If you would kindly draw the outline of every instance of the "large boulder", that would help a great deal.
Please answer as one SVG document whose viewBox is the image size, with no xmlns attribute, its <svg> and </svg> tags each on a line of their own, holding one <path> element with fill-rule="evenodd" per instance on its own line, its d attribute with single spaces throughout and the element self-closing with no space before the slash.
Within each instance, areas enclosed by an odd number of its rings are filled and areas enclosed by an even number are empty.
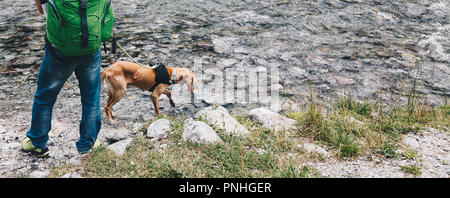
<svg viewBox="0 0 450 198">
<path fill-rule="evenodd" d="M 170 130 L 170 121 L 166 119 L 159 119 L 150 124 L 150 125 L 147 129 L 147 138 L 157 141 L 163 139 L 167 138 L 169 134 Z"/>
<path fill-rule="evenodd" d="M 253 121 L 255 121 L 259 123 L 265 127 L 269 129 L 273 129 L 275 131 L 281 131 L 285 130 L 294 129 L 296 124 L 296 121 L 292 119 L 287 118 L 275 112 L 269 110 L 265 108 L 255 108 L 257 109 L 253 109 L 249 112 L 248 117 Z"/>
<path fill-rule="evenodd" d="M 187 119 L 184 124 L 182 138 L 186 141 L 188 140 L 193 142 L 202 143 L 211 143 L 222 142 L 222 141 L 215 131 L 214 131 L 212 127 L 208 126 L 206 123 L 199 121 L 195 121 L 192 119 Z"/>
<path fill-rule="evenodd" d="M 196 119 L 201 117 L 209 123 L 222 130 L 227 134 L 231 134 L 240 136 L 243 135 L 248 135 L 249 131 L 244 127 L 235 119 L 231 116 L 225 108 L 221 106 L 216 107 L 210 106 L 203 109 L 197 113 L 195 115 Z"/>
</svg>

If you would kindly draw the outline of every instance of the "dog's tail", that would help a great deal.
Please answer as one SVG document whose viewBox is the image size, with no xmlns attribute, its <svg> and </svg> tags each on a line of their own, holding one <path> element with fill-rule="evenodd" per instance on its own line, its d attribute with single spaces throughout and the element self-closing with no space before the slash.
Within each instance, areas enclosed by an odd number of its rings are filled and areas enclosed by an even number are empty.
<svg viewBox="0 0 450 198">
<path fill-rule="evenodd" d="M 101 88 L 100 95 L 101 95 L 103 88 L 104 83 L 103 85 L 103 83 L 105 79 L 106 75 L 106 73 L 104 70 L 101 74 Z"/>
</svg>

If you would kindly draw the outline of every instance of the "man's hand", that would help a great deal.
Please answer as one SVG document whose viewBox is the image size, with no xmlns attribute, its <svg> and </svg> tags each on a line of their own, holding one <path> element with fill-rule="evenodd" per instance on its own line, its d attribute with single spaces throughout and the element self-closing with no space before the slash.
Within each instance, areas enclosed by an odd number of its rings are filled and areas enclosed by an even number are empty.
<svg viewBox="0 0 450 198">
<path fill-rule="evenodd" d="M 41 4 L 39 0 L 35 0 L 36 5 L 40 14 L 44 14 L 44 12 Z"/>
</svg>

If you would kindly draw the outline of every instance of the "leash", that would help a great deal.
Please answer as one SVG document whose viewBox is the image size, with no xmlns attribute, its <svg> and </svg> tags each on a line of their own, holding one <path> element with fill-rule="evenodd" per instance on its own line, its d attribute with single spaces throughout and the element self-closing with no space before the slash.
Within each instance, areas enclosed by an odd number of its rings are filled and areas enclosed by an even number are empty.
<svg viewBox="0 0 450 198">
<path fill-rule="evenodd" d="M 156 65 L 151 67 L 147 66 L 141 64 L 129 55 L 125 49 L 121 46 L 119 42 L 117 42 L 117 44 L 128 57 L 128 58 L 132 59 L 135 63 L 142 67 L 149 69 L 156 69 L 159 65 L 160 64 L 156 64 Z"/>
</svg>

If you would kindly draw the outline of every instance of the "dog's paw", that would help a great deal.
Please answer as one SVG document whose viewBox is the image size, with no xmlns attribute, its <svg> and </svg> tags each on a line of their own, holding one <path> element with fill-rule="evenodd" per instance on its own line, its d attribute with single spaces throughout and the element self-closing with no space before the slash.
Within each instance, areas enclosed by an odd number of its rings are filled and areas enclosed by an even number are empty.
<svg viewBox="0 0 450 198">
<path fill-rule="evenodd" d="M 117 118 L 118 116 L 118 114 L 117 113 L 113 113 L 111 114 L 112 118 Z"/>
<path fill-rule="evenodd" d="M 115 120 L 110 119 L 109 122 L 112 126 L 113 125 L 117 124 L 117 121 Z"/>
</svg>

